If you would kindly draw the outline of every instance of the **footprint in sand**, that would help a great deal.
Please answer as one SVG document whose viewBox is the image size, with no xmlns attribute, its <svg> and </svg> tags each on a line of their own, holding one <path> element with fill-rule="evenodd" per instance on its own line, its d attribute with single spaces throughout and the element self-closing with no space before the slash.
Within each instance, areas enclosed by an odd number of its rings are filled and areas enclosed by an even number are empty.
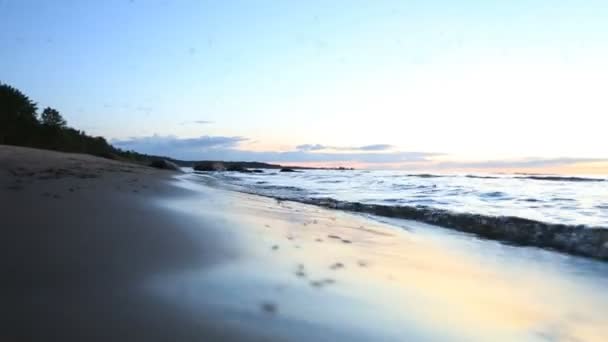
<svg viewBox="0 0 608 342">
<path fill-rule="evenodd" d="M 353 242 L 347 239 L 344 239 L 339 236 L 335 235 L 328 235 L 328 238 L 339 240 L 340 240 L 344 243 L 349 244 Z"/>
<path fill-rule="evenodd" d="M 274 251 L 275 251 L 279 249 L 279 246 L 278 245 L 274 245 L 270 248 Z"/>
<path fill-rule="evenodd" d="M 261 302 L 260 308 L 262 311 L 268 314 L 274 314 L 276 313 L 278 309 L 276 304 L 269 302 L 263 302 L 262 304 Z"/>
<path fill-rule="evenodd" d="M 330 278 L 326 278 L 324 279 L 313 281 L 310 282 L 310 285 L 317 288 L 321 288 L 327 285 L 330 285 L 335 283 L 335 280 Z"/>
<path fill-rule="evenodd" d="M 337 270 L 343 268 L 344 268 L 344 264 L 339 262 L 332 264 L 330 267 L 331 270 Z"/>
<path fill-rule="evenodd" d="M 306 273 L 304 267 L 304 265 L 300 264 L 297 266 L 296 275 L 296 276 L 301 277 L 306 277 Z"/>
<path fill-rule="evenodd" d="M 365 261 L 361 260 L 357 262 L 358 266 L 363 267 L 367 267 L 368 265 L 369 264 Z"/>
</svg>

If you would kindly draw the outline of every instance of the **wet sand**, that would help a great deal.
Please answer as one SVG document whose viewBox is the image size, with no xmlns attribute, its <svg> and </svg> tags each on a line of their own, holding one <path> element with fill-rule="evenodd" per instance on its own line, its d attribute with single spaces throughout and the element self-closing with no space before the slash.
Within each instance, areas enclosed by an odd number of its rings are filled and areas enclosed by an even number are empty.
<svg viewBox="0 0 608 342">
<path fill-rule="evenodd" d="M 0 296 L 2 322 L 9 322 L 0 331 L 0 340 L 74 340 L 153 341 L 159 340 L 246 341 L 400 341 L 408 340 L 525 341 L 604 341 L 608 335 L 608 296 L 603 289 L 608 281 L 608 264 L 537 249 L 508 246 L 412 221 L 375 219 L 291 202 L 284 202 L 215 188 L 190 176 L 84 156 L 0 146 L 0 206 L 3 210 L 0 266 L 4 273 Z"/>
</svg>

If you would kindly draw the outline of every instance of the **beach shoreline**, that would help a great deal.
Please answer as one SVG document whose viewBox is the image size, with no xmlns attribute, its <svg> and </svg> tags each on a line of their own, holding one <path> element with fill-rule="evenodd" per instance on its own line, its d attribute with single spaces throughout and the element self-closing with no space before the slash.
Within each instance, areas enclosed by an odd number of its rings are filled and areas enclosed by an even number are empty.
<svg viewBox="0 0 608 342">
<path fill-rule="evenodd" d="M 187 192 L 170 185 L 174 173 L 80 154 L 71 154 L 0 145 L 0 173 L 2 218 L 4 230 L 1 249 L 1 269 L 5 270 L 2 287 L 4 326 L 0 333 L 2 340 L 28 341 L 33 340 L 95 341 L 188 339 L 193 333 L 212 339 L 219 338 L 231 340 L 230 330 L 220 331 L 204 324 L 141 291 L 141 284 L 155 273 L 208 267 L 229 258 L 230 252 L 224 238 L 211 229 L 205 231 L 206 240 L 193 240 L 192 228 L 202 229 L 206 226 L 152 205 L 150 198 L 186 196 Z"/>
<path fill-rule="evenodd" d="M 596 227 L 587 227 L 583 225 L 575 226 L 560 224 L 552 224 L 518 217 L 506 216 L 490 216 L 467 213 L 457 213 L 446 210 L 425 207 L 403 206 L 391 206 L 376 204 L 364 204 L 357 202 L 340 201 L 330 198 L 285 198 L 268 196 L 283 201 L 290 201 L 313 205 L 325 208 L 350 212 L 367 214 L 382 217 L 411 220 L 471 234 L 481 238 L 524 247 L 537 247 L 562 253 L 585 257 L 599 260 L 608 261 L 608 229 Z"/>
<path fill-rule="evenodd" d="M 384 223 L 344 212 L 213 188 L 176 173 L 87 156 L 5 146 L 0 146 L 0 206 L 4 209 L 1 266 L 9 271 L 2 287 L 3 303 L 2 315 L 9 324 L 0 333 L 2 340 L 147 340 L 303 341 L 434 340 L 521 340 L 574 339 L 597 342 L 608 335 L 608 297 L 600 290 L 608 277 L 608 265 L 600 262 L 537 249 L 508 246 L 412 222 Z"/>
</svg>

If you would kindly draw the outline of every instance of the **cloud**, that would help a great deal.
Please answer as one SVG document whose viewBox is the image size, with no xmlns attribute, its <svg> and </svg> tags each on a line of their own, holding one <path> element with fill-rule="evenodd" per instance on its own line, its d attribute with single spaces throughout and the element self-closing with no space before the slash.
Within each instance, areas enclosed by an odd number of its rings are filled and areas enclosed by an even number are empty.
<svg viewBox="0 0 608 342">
<path fill-rule="evenodd" d="M 154 136 L 132 138 L 123 140 L 111 140 L 112 144 L 119 148 L 149 154 L 162 155 L 179 159 L 190 160 L 229 160 L 275 162 L 286 163 L 315 162 L 344 162 L 373 163 L 426 162 L 434 153 L 392 151 L 383 151 L 389 145 L 371 145 L 353 148 L 331 148 L 318 144 L 297 146 L 295 150 L 289 151 L 252 151 L 239 148 L 239 144 L 249 139 L 243 137 L 203 136 L 196 138 L 180 138 L 173 136 L 168 136 L 152 135 Z M 320 150 L 331 150 L 322 152 Z"/>
<path fill-rule="evenodd" d="M 302 151 L 314 151 L 327 149 L 327 147 L 323 145 L 319 144 L 302 144 L 304 145 L 300 145 L 296 146 L 296 149 Z"/>
<path fill-rule="evenodd" d="M 371 163 L 369 164 L 378 163 L 421 162 L 427 162 L 429 157 L 436 155 L 432 153 L 416 152 L 397 152 L 375 153 L 320 153 L 305 151 L 289 151 L 285 152 L 263 151 L 253 151 L 235 150 L 233 151 L 225 151 L 227 156 L 231 156 L 239 160 L 249 160 L 272 161 L 286 163 L 313 162 L 342 162 Z"/>
<path fill-rule="evenodd" d="M 296 146 L 294 150 L 286 151 L 255 151 L 243 149 L 240 144 L 246 141 L 250 142 L 248 138 L 237 136 L 203 136 L 195 138 L 180 138 L 173 136 L 152 135 L 145 137 L 137 137 L 121 140 L 111 140 L 112 144 L 120 148 L 148 154 L 161 155 L 184 160 L 221 160 L 275 162 L 284 164 L 295 163 L 325 163 L 360 164 L 375 168 L 401 168 L 425 170 L 476 169 L 480 170 L 501 169 L 537 169 L 568 166 L 584 163 L 608 162 L 608 158 L 532 158 L 501 160 L 475 161 L 436 161 L 433 157 L 445 155 L 438 153 L 395 151 L 393 146 L 385 144 L 368 145 L 356 147 L 338 147 L 319 144 L 308 144 Z"/>
<path fill-rule="evenodd" d="M 358 149 L 364 151 L 379 151 L 388 150 L 392 148 L 393 148 L 393 146 L 388 144 L 375 144 L 373 145 L 368 145 L 359 147 Z"/>
<path fill-rule="evenodd" d="M 154 110 L 152 106 L 143 105 L 133 106 L 129 104 L 115 105 L 109 103 L 105 103 L 102 105 L 104 109 L 115 109 L 120 110 L 131 111 L 133 110 L 138 112 L 142 112 L 148 114 Z"/>
<path fill-rule="evenodd" d="M 296 149 L 300 151 L 318 151 L 323 150 L 346 151 L 384 151 L 389 150 L 394 147 L 388 144 L 378 144 L 368 145 L 357 147 L 330 146 L 326 145 L 318 144 L 305 144 L 296 146 Z"/>
<path fill-rule="evenodd" d="M 213 121 L 203 120 L 195 120 L 191 121 L 185 121 L 181 123 L 181 125 L 196 124 L 200 124 L 202 125 L 207 124 L 211 124 L 215 123 Z"/>
<path fill-rule="evenodd" d="M 153 111 L 153 108 L 149 106 L 137 106 L 135 109 L 135 111 L 147 113 L 149 113 Z"/>
<path fill-rule="evenodd" d="M 232 137 L 220 136 L 203 136 L 196 138 L 180 138 L 173 136 L 168 136 L 154 135 L 146 137 L 135 137 L 123 140 L 112 140 L 111 143 L 115 146 L 127 150 L 132 150 L 143 153 L 161 155 L 178 158 L 183 158 L 183 156 L 190 156 L 194 157 L 198 154 L 202 154 L 206 151 L 212 151 L 218 149 L 227 149 L 236 147 L 240 143 L 248 139 L 236 136 Z"/>
</svg>

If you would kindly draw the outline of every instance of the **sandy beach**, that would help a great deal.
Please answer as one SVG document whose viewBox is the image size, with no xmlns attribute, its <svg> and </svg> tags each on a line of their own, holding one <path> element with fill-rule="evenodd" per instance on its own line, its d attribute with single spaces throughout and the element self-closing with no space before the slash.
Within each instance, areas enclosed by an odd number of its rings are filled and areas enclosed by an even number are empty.
<svg viewBox="0 0 608 342">
<path fill-rule="evenodd" d="M 2 211 L 2 237 L 0 244 L 0 265 L 3 272 L 0 340 L 7 341 L 382 341 L 605 341 L 608 337 L 608 295 L 604 292 L 608 277 L 608 263 L 533 248 L 511 246 L 412 221 L 376 218 L 225 190 L 211 179 L 203 180 L 182 174 L 88 156 L 0 145 L 0 207 Z"/>
</svg>

